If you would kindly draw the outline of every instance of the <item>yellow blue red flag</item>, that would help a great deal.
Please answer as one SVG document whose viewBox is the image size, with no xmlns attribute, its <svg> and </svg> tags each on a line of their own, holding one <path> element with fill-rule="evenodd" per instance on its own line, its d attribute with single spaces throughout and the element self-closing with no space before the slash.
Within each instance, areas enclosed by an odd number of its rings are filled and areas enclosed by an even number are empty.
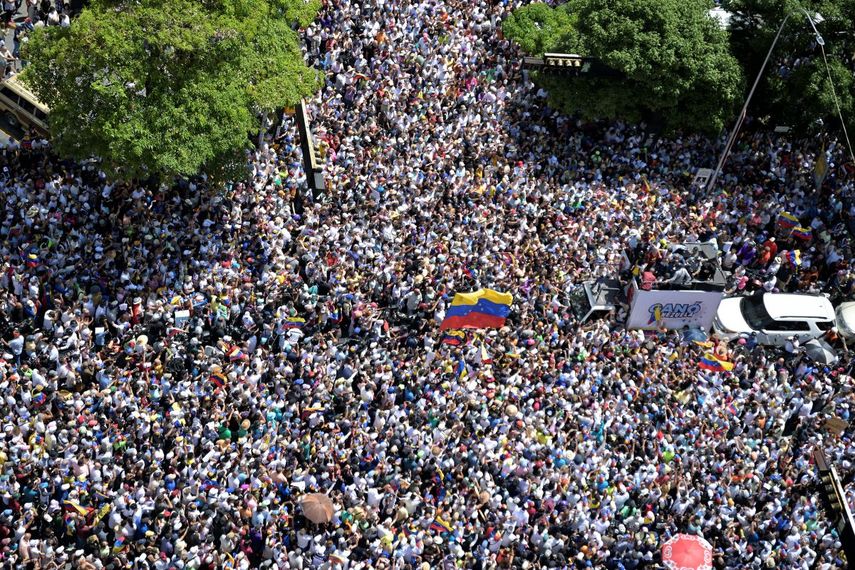
<svg viewBox="0 0 855 570">
<path fill-rule="evenodd" d="M 730 371 L 734 368 L 734 363 L 718 358 L 713 354 L 708 352 L 702 357 L 698 363 L 698 367 L 705 370 L 720 372 Z"/>
<path fill-rule="evenodd" d="M 459 346 L 466 343 L 467 337 L 466 332 L 461 330 L 446 330 L 443 335 L 441 342 L 453 346 Z"/>
<path fill-rule="evenodd" d="M 444 319 L 440 327 L 441 330 L 452 329 L 477 328 L 501 328 L 510 312 L 513 296 L 509 293 L 504 293 L 489 289 L 480 289 L 474 292 L 464 293 L 456 293 Z"/>
</svg>

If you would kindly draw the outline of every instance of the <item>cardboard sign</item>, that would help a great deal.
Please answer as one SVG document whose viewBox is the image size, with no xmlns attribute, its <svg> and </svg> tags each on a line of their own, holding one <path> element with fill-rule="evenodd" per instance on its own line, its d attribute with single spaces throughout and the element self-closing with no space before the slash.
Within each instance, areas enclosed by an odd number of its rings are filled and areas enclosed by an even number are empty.
<svg viewBox="0 0 855 570">
<path fill-rule="evenodd" d="M 824 425 L 824 429 L 835 435 L 840 436 L 848 427 L 848 422 L 836 416 L 832 416 L 826 420 Z"/>
</svg>

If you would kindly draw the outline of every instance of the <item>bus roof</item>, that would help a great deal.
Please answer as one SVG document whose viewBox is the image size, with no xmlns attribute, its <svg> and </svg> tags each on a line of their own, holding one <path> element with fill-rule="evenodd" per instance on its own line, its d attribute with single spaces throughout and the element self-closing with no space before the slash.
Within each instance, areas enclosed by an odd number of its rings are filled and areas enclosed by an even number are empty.
<svg viewBox="0 0 855 570">
<path fill-rule="evenodd" d="M 37 98 L 35 94 L 26 87 L 24 83 L 20 81 L 14 76 L 13 76 L 1 81 L 0 83 L 5 84 L 13 90 L 27 97 L 34 105 L 45 113 L 49 113 L 49 108 Z"/>
</svg>

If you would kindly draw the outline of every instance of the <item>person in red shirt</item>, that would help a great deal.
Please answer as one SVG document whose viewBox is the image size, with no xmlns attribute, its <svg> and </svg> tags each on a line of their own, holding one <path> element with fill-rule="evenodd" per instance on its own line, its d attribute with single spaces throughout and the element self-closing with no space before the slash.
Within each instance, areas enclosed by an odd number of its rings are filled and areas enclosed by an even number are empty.
<svg viewBox="0 0 855 570">
<path fill-rule="evenodd" d="M 771 237 L 765 241 L 763 245 L 764 247 L 768 247 L 770 252 L 770 259 L 774 259 L 778 251 L 778 246 L 774 237 Z"/>
<path fill-rule="evenodd" d="M 650 271 L 643 271 L 642 275 L 640 288 L 644 290 L 648 291 L 652 289 L 656 282 L 656 278 L 655 274 Z"/>
<path fill-rule="evenodd" d="M 764 244 L 761 249 L 760 253 L 757 258 L 756 261 L 757 266 L 763 268 L 767 267 L 769 263 L 773 258 L 769 247 Z"/>
</svg>

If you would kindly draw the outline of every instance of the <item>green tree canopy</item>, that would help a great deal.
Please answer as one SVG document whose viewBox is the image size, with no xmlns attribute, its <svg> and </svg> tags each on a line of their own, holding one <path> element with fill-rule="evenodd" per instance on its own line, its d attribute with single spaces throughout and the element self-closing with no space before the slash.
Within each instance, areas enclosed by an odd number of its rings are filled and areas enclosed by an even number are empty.
<svg viewBox="0 0 855 570">
<path fill-rule="evenodd" d="M 726 0 L 722 6 L 733 14 L 731 21 L 731 40 L 733 50 L 750 78 L 756 75 L 786 14 L 790 15 L 751 105 L 751 114 L 770 117 L 774 122 L 791 126 L 803 131 L 811 129 L 818 119 L 837 122 L 838 115 L 821 51 L 809 22 L 801 9 L 822 16 L 816 27 L 823 37 L 832 77 L 843 115 L 851 131 L 855 129 L 855 0 Z"/>
<path fill-rule="evenodd" d="M 107 172 L 119 178 L 190 175 L 200 172 L 223 172 L 240 159 L 249 142 L 248 133 L 259 131 L 259 113 L 292 104 L 313 93 L 320 85 L 320 74 L 305 65 L 295 28 L 312 22 L 321 3 L 317 0 L 93 0 L 69 28 L 49 27 L 36 33 L 27 47 L 26 56 L 30 63 L 23 78 L 50 109 L 52 144 L 59 154 L 77 159 L 99 156 Z"/>
<path fill-rule="evenodd" d="M 742 76 L 738 61 L 730 54 L 727 35 L 708 14 L 710 3 L 705 0 L 572 0 L 555 8 L 536 3 L 519 9 L 504 23 L 503 30 L 527 52 L 533 54 L 571 50 L 581 55 L 594 57 L 626 77 L 620 79 L 582 75 L 575 77 L 556 75 L 545 70 L 537 73 L 537 80 L 548 89 L 552 104 L 571 114 L 579 114 L 587 119 L 622 119 L 636 121 L 646 118 L 655 118 L 670 129 L 684 128 L 699 131 L 716 132 L 722 128 L 734 109 L 741 94 Z"/>
<path fill-rule="evenodd" d="M 503 24 L 503 32 L 513 39 L 524 51 L 530 54 L 541 54 L 549 52 L 564 53 L 574 53 L 581 49 L 582 45 L 576 27 L 576 21 L 575 12 L 568 9 L 570 4 L 554 9 L 544 3 L 534 3 L 519 9 L 510 14 Z"/>
</svg>

